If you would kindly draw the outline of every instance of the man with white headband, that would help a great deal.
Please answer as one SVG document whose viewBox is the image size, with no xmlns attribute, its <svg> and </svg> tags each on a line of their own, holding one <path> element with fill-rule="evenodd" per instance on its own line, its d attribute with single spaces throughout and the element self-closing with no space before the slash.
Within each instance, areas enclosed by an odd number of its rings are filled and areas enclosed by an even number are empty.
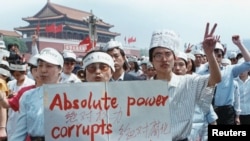
<svg viewBox="0 0 250 141">
<path fill-rule="evenodd" d="M 26 74 L 27 69 L 27 65 L 26 63 L 22 63 L 14 64 L 10 63 L 10 70 L 11 74 L 14 78 L 14 80 L 8 82 L 7 84 L 10 91 L 9 95 L 16 95 L 21 88 L 28 86 L 36 84 L 34 83 L 36 82 L 32 79 L 28 78 L 28 77 Z M 8 112 L 7 129 L 7 135 L 9 139 L 14 133 L 15 127 L 16 129 L 16 124 L 17 118 L 19 114 L 20 113 L 13 111 L 15 110 L 9 109 Z"/>
<path fill-rule="evenodd" d="M 86 75 L 85 73 L 86 78 L 85 78 L 87 82 L 103 82 L 110 81 L 110 80 L 112 77 L 112 75 L 115 70 L 114 66 L 114 62 L 111 56 L 108 54 L 104 52 L 100 51 L 92 51 L 87 54 L 86 55 L 83 60 L 83 70 L 84 68 Z"/>
</svg>

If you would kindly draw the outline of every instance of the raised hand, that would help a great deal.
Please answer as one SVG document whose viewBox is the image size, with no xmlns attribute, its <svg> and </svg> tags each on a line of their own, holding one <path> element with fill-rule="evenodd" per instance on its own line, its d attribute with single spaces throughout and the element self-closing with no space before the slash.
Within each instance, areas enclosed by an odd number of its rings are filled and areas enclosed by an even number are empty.
<svg viewBox="0 0 250 141">
<path fill-rule="evenodd" d="M 220 36 L 216 35 L 215 38 L 217 41 L 218 42 L 220 42 Z"/>
<path fill-rule="evenodd" d="M 188 46 L 185 42 L 185 53 L 190 53 L 192 51 L 192 47 L 195 46 L 189 43 Z"/>
<path fill-rule="evenodd" d="M 37 32 L 35 31 L 33 36 L 32 34 L 32 42 L 36 42 L 38 37 Z"/>
<path fill-rule="evenodd" d="M 218 36 L 216 38 L 214 35 L 215 30 L 217 26 L 217 24 L 215 23 L 210 33 L 209 30 L 209 23 L 207 23 L 206 26 L 205 34 L 204 35 L 204 39 L 202 43 L 204 52 L 207 54 L 209 54 L 213 53 L 216 43 L 219 39 Z"/>
<path fill-rule="evenodd" d="M 233 35 L 232 38 L 233 43 L 237 46 L 241 45 L 241 43 L 240 36 L 238 35 Z"/>
</svg>

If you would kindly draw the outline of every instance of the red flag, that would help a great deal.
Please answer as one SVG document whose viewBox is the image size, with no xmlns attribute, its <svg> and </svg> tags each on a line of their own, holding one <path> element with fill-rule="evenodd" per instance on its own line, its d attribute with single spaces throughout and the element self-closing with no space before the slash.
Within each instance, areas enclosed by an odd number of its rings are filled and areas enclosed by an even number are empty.
<svg viewBox="0 0 250 141">
<path fill-rule="evenodd" d="M 47 25 L 45 28 L 45 31 L 48 32 L 54 32 L 54 34 L 56 30 L 56 26 L 53 22 L 51 25 Z"/>
<path fill-rule="evenodd" d="M 49 32 L 49 25 L 46 25 L 45 30 L 47 32 Z"/>
<path fill-rule="evenodd" d="M 89 36 L 88 36 L 80 42 L 78 46 L 82 46 L 85 47 L 85 52 L 87 52 L 91 50 L 92 48 L 91 40 Z M 94 47 L 96 44 L 96 42 L 94 42 Z"/>
<path fill-rule="evenodd" d="M 63 30 L 63 25 L 61 24 L 57 26 L 56 27 L 55 33 L 62 32 Z"/>
<path fill-rule="evenodd" d="M 132 41 L 132 42 L 136 42 L 136 38 L 134 37 Z"/>
<path fill-rule="evenodd" d="M 40 20 L 37 25 L 36 30 L 37 35 L 39 35 L 40 29 Z"/>
<path fill-rule="evenodd" d="M 131 38 L 128 38 L 128 43 L 129 45 L 132 41 L 133 43 L 133 37 L 129 37 Z"/>
</svg>

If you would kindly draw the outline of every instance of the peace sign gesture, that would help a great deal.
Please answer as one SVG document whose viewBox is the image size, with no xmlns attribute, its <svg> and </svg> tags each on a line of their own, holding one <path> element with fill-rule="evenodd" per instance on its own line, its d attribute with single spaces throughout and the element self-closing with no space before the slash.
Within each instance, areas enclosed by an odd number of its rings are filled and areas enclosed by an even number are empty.
<svg viewBox="0 0 250 141">
<path fill-rule="evenodd" d="M 195 46 L 189 43 L 188 46 L 186 42 L 184 46 L 185 46 L 185 53 L 190 53 L 192 51 L 192 47 Z"/>
<path fill-rule="evenodd" d="M 213 35 L 217 26 L 217 24 L 215 23 L 210 33 L 209 32 L 209 23 L 207 23 L 206 26 L 205 35 L 204 33 L 204 38 L 203 43 L 202 41 L 204 51 L 206 54 L 210 54 L 213 53 L 216 43 L 219 39 L 217 38 Z"/>
</svg>

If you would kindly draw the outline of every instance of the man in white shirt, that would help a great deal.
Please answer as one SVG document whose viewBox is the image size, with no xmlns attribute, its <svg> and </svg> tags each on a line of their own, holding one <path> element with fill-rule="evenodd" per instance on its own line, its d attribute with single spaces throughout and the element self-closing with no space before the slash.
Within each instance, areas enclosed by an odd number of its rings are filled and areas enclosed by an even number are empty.
<svg viewBox="0 0 250 141">
<path fill-rule="evenodd" d="M 82 82 L 73 72 L 76 62 L 76 55 L 73 51 L 69 50 L 64 50 L 62 55 L 63 55 L 64 60 L 63 71 L 61 74 L 60 84 L 61 83 L 73 83 Z"/>
</svg>

